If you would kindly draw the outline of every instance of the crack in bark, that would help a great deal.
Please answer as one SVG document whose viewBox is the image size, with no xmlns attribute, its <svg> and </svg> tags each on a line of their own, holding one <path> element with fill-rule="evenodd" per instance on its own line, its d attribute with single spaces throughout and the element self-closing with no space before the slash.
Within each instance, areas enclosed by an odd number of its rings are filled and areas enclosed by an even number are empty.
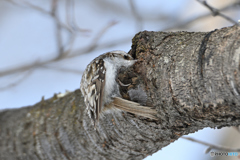
<svg viewBox="0 0 240 160">
<path fill-rule="evenodd" d="M 161 40 L 155 47 L 156 48 L 160 46 L 161 44 L 165 44 L 163 43 L 168 40 L 168 39 L 174 36 L 176 36 L 176 34 L 172 33 L 170 34 L 168 34 L 164 36 Z M 156 56 L 158 55 L 153 54 Z M 161 32 L 164 33 L 166 32 Z M 170 39 L 170 40 L 171 40 L 172 39 Z"/>
<path fill-rule="evenodd" d="M 201 45 L 199 49 L 199 58 L 200 74 L 200 75 L 203 80 L 203 67 L 204 69 L 203 65 L 205 58 L 205 53 L 208 42 L 211 35 L 213 33 L 216 31 L 217 31 L 217 29 L 215 30 L 210 32 L 206 34 L 202 41 Z"/>
</svg>

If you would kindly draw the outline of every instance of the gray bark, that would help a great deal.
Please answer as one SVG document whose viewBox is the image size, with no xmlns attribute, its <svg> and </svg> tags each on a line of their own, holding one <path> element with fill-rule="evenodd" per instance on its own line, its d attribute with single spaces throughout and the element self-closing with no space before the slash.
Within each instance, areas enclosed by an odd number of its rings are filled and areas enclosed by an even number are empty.
<svg viewBox="0 0 240 160">
<path fill-rule="evenodd" d="M 128 99 L 130 98 L 127 91 L 133 88 L 140 88 L 146 92 L 147 96 L 146 105 L 156 108 L 157 112 L 158 121 L 148 119 L 128 113 L 110 113 L 101 118 L 98 129 L 94 130 L 87 115 L 84 111 L 85 107 L 81 93 L 77 90 L 61 98 L 54 96 L 50 99 L 42 101 L 32 106 L 16 109 L 2 111 L 0 114 L 0 159 L 8 160 L 23 159 L 21 160 L 57 159 L 142 159 L 154 153 L 173 142 L 183 135 L 195 132 L 206 127 L 217 128 L 228 126 L 235 126 L 240 124 L 240 86 L 239 75 L 240 64 L 239 60 L 240 52 L 240 28 L 235 26 L 207 32 L 150 32 L 146 31 L 138 33 L 133 39 L 132 47 L 130 54 L 139 61 L 131 68 L 124 68 L 119 71 L 119 79 L 125 84 L 131 83 L 131 86 L 119 88 L 124 98 Z"/>
</svg>

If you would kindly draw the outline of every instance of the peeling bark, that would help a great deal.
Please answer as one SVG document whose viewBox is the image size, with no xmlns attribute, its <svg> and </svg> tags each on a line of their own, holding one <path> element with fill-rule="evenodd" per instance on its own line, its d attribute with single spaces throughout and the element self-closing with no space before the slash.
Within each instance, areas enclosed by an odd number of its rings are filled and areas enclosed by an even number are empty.
<svg viewBox="0 0 240 160">
<path fill-rule="evenodd" d="M 240 50 L 240 28 L 238 26 L 234 26 L 208 32 L 152 32 L 144 31 L 137 34 L 133 39 L 132 47 L 130 54 L 139 61 L 131 68 L 124 68 L 119 71 L 119 79 L 125 84 L 131 83 L 130 86 L 120 88 L 123 97 L 127 99 L 132 99 L 128 94 L 129 89 L 138 88 L 145 91 L 147 96 L 146 105 L 157 109 L 158 122 L 128 113 L 122 113 L 114 112 L 106 115 L 100 119 L 100 124 L 97 130 L 92 126 L 88 117 L 84 111 L 85 107 L 81 93 L 77 90 L 61 98 L 54 96 L 50 99 L 42 101 L 32 106 L 16 109 L 2 111 L 0 114 L 0 159 L 8 160 L 21 159 L 28 160 L 49 159 L 137 159 L 142 159 L 156 152 L 179 138 L 180 136 L 195 132 L 206 127 L 217 128 L 228 126 L 235 126 L 240 124 L 240 91 L 239 72 L 240 66 L 239 62 Z"/>
</svg>

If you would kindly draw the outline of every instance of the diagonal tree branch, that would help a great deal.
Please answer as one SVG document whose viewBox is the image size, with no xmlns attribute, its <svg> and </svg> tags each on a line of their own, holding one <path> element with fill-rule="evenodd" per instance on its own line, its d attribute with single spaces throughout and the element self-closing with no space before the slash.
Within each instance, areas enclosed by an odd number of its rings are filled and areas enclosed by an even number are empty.
<svg viewBox="0 0 240 160">
<path fill-rule="evenodd" d="M 147 94 L 147 106 L 156 108 L 158 120 L 151 120 L 124 112 L 111 112 L 103 116 L 96 131 L 92 125 L 85 111 L 84 99 L 79 90 L 62 96 L 55 95 L 51 98 L 47 100 L 42 99 L 42 101 L 32 106 L 0 112 L 0 159 L 117 159 L 142 159 L 154 153 L 173 142 L 182 136 L 195 132 L 206 127 L 217 128 L 228 126 L 236 126 L 240 124 L 240 83 L 239 64 L 240 28 L 237 26 L 234 26 L 208 32 L 150 32 L 146 31 L 138 33 L 133 39 L 132 49 L 129 53 L 139 61 L 131 68 L 123 68 L 119 70 L 118 79 L 124 84 L 132 83 L 128 87 L 122 86 L 120 91 L 124 98 L 129 99 L 128 90 L 136 88 L 140 88 Z"/>
</svg>

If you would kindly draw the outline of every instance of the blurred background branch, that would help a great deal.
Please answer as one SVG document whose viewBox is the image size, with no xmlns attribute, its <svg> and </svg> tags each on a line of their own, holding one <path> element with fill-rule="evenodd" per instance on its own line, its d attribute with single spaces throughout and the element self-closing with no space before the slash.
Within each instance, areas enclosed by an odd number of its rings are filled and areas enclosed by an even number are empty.
<svg viewBox="0 0 240 160">
<path fill-rule="evenodd" d="M 209 147 L 205 150 L 206 155 L 208 153 L 213 149 L 226 152 L 240 152 L 240 149 L 238 148 L 236 149 L 231 147 L 227 147 L 219 145 L 215 145 L 210 143 L 204 142 L 200 140 L 194 139 L 196 138 L 186 137 L 182 137 L 180 138 L 184 139 L 197 143 L 207 146 Z"/>
<path fill-rule="evenodd" d="M 96 33 L 89 45 L 81 49 L 73 50 L 73 46 L 77 37 L 82 35 L 78 33 L 90 33 L 91 29 L 84 29 L 80 28 L 76 21 L 75 8 L 77 7 L 74 0 L 65 1 L 53 0 L 50 4 L 50 10 L 40 7 L 36 5 L 31 2 L 23 0 L 22 1 L 6 0 L 6 1 L 18 6 L 23 7 L 27 7 L 47 15 L 51 16 L 53 21 L 55 24 L 55 37 L 57 45 L 57 56 L 47 60 L 35 63 L 31 63 L 20 66 L 17 66 L 14 68 L 11 67 L 4 70 L 0 70 L 0 77 L 16 73 L 25 71 L 31 69 L 40 67 L 44 65 L 70 58 L 89 53 L 95 50 L 98 45 L 99 41 L 104 35 L 113 25 L 117 24 L 116 20 L 111 21 L 104 26 L 98 33 Z M 205 13 L 197 16 L 193 16 L 187 20 L 183 20 L 182 22 L 176 21 L 172 21 L 170 25 L 159 30 L 167 31 L 168 30 L 176 30 L 183 29 L 196 21 L 199 21 L 204 18 L 211 16 L 211 13 Z M 203 4 L 213 12 L 214 16 L 219 15 L 233 23 L 238 24 L 237 21 L 232 20 L 230 17 L 220 12 L 231 10 L 239 6 L 240 1 L 234 1 L 224 6 L 219 10 L 212 7 L 205 1 L 199 1 L 199 2 Z M 134 0 L 129 0 L 129 2 L 131 13 L 136 22 L 136 30 L 142 30 L 144 22 L 144 19 L 138 14 L 137 7 Z M 104 45 L 104 48 L 112 47 L 123 43 L 130 40 L 132 38 L 128 36 L 122 40 L 120 39 L 115 42 L 110 42 Z M 60 19 L 59 14 L 59 8 L 63 8 L 61 7 L 65 6 L 65 20 L 63 23 Z M 64 29 L 67 33 L 67 40 L 63 40 Z M 113 4 L 107 4 L 110 6 Z M 66 41 L 65 45 L 63 42 Z M 177 19 L 179 18 L 177 15 Z"/>
<path fill-rule="evenodd" d="M 219 16 L 234 24 L 239 25 L 237 21 L 233 20 L 232 18 L 220 12 L 221 11 L 211 6 L 206 2 L 208 1 L 202 0 L 198 0 L 198 2 L 199 2 L 210 10 L 213 16 Z M 233 5 L 239 5 L 239 2 L 237 2 Z"/>
</svg>

